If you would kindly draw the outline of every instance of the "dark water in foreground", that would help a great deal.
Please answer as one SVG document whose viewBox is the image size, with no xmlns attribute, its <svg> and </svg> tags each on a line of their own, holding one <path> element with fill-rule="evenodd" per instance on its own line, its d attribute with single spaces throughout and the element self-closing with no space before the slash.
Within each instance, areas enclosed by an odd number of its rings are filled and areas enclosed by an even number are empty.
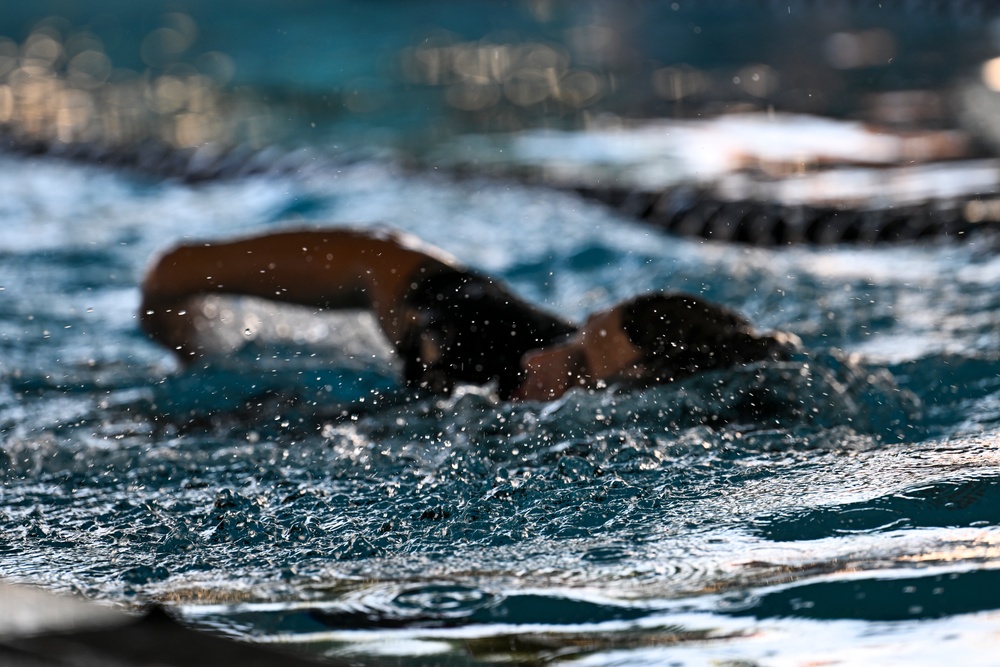
<svg viewBox="0 0 1000 667">
<path fill-rule="evenodd" d="M 492 660 L 594 664 L 794 664 L 827 658 L 845 664 L 990 664 L 996 648 L 1000 494 L 997 407 L 1000 403 L 1000 260 L 983 238 L 979 244 L 870 250 L 750 249 L 682 241 L 636 225 L 572 196 L 502 183 L 398 174 L 391 165 L 367 161 L 296 177 L 190 186 L 141 184 L 107 171 L 43 160 L 3 158 L 0 206 L 0 572 L 5 578 L 128 605 L 162 600 L 190 622 L 254 641 L 277 642 L 309 653 L 369 660 L 394 655 L 407 664 L 469 664 Z M 507 405 L 474 388 L 450 398 L 408 397 L 395 389 L 387 362 L 369 358 L 361 319 L 340 321 L 256 303 L 222 302 L 221 356 L 208 367 L 182 372 L 136 328 L 137 283 L 151 254 L 181 238 L 218 237 L 304 224 L 375 224 L 388 220 L 509 281 L 524 296 L 571 317 L 647 289 L 687 289 L 742 310 L 761 327 L 795 331 L 813 352 L 790 363 L 716 374 L 642 392 L 573 393 L 553 404 Z"/>
</svg>

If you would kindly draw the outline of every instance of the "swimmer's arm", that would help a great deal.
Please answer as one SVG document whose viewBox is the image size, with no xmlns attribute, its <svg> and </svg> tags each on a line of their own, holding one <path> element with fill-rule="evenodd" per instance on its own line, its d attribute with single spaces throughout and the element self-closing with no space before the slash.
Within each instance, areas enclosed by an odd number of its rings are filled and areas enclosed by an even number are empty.
<svg viewBox="0 0 1000 667">
<path fill-rule="evenodd" d="M 251 296 L 323 309 L 364 308 L 373 310 L 390 340 L 397 341 L 400 335 L 399 306 L 409 284 L 420 271 L 437 266 L 457 266 L 453 259 L 436 249 L 399 234 L 345 230 L 310 230 L 283 232 L 225 242 L 192 243 L 179 246 L 162 255 L 153 265 L 143 281 L 140 317 L 143 328 L 154 338 L 186 359 L 198 356 L 190 307 L 194 297 L 218 293 Z"/>
</svg>

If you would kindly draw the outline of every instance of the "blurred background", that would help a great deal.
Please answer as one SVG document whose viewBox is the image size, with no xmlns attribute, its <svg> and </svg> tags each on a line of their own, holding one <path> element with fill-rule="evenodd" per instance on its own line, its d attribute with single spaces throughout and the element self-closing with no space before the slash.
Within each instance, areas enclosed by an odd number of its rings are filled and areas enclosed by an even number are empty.
<svg viewBox="0 0 1000 667">
<path fill-rule="evenodd" d="M 995 15 L 989 3 L 912 1 L 883 2 L 723 1 L 516 0 L 468 4 L 454 0 L 398 1 L 234 0 L 149 2 L 44 0 L 30 3 L 6 3 L 0 11 L 0 123 L 7 146 L 30 150 L 113 149 L 153 143 L 175 148 L 301 146 L 373 153 L 387 149 L 416 156 L 456 134 L 509 132 L 531 128 L 580 129 L 651 118 L 701 118 L 747 111 L 796 112 L 863 121 L 895 130 L 962 128 L 977 151 L 992 151 L 992 92 L 1000 87 Z"/>
</svg>

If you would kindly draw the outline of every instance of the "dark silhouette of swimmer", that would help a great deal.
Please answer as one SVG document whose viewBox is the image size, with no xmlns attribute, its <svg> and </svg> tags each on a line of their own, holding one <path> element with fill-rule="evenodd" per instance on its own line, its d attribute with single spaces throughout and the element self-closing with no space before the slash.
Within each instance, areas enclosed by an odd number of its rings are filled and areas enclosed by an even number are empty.
<svg viewBox="0 0 1000 667">
<path fill-rule="evenodd" d="M 174 248 L 157 259 L 142 284 L 141 326 L 152 338 L 175 352 L 184 363 L 201 357 L 193 317 L 198 296 L 221 293 L 253 296 L 323 309 L 365 308 L 372 311 L 391 345 L 403 360 L 403 374 L 407 385 L 446 393 L 459 384 L 495 384 L 502 399 L 545 400 L 557 398 L 573 387 L 598 388 L 622 381 L 646 385 L 669 382 L 703 371 L 784 357 L 796 345 L 795 337 L 780 333 L 759 334 L 743 316 L 688 294 L 662 293 L 643 295 L 592 315 L 579 326 L 524 302 L 495 280 L 466 268 L 448 254 L 411 236 L 395 232 L 327 229 L 283 232 L 224 242 L 191 243 Z"/>
</svg>

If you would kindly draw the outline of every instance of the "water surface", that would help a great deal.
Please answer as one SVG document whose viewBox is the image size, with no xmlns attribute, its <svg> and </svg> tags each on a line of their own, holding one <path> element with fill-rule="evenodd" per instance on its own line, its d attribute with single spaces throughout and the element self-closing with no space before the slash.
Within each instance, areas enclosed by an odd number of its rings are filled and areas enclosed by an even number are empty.
<svg viewBox="0 0 1000 667">
<path fill-rule="evenodd" d="M 224 2 L 124 8 L 106 0 L 78 13 L 40 3 L 4 8 L 10 41 L 0 43 L 4 87 L 30 72 L 76 102 L 139 94 L 142 119 L 128 138 L 113 105 L 62 118 L 59 105 L 35 111 L 69 121 L 39 130 L 36 116 L 1 118 L 6 132 L 67 152 L 62 141 L 99 123 L 129 151 L 153 135 L 180 151 L 211 139 L 241 141 L 255 150 L 282 143 L 309 147 L 266 175 L 190 184 L 156 177 L 157 169 L 135 170 L 11 154 L 0 161 L 0 577 L 134 609 L 155 601 L 194 626 L 355 664 L 795 665 L 826 660 L 848 665 L 991 664 L 997 648 L 1000 535 L 1000 335 L 1000 267 L 995 240 L 869 248 L 754 248 L 677 239 L 573 194 L 471 172 L 461 179 L 396 158 L 400 149 L 439 149 L 469 131 L 586 127 L 596 116 L 679 118 L 751 108 L 869 118 L 867 104 L 910 90 L 931 110 L 995 52 L 984 7 L 966 2 L 941 15 L 903 1 L 868 11 L 787 4 L 750 11 L 715 2 L 705 11 L 684 3 L 589 5 L 530 2 L 459 15 L 451 3 L 334 3 L 236 11 Z M 139 332 L 137 286 L 154 255 L 175 243 L 286 229 L 344 224 L 411 231 L 510 284 L 522 297 L 571 319 L 646 290 L 686 290 L 739 310 L 759 326 L 800 335 L 806 351 L 790 361 L 717 372 L 642 391 L 573 392 L 550 404 L 499 403 L 487 388 L 466 387 L 447 398 L 408 393 L 397 386 L 396 365 L 361 314 L 332 315 L 249 300 L 213 298 L 212 358 L 186 370 Z M 557 57 L 552 90 L 477 79 L 463 58 L 486 51 L 525 59 Z M 847 36 L 894 47 L 892 63 L 846 63 L 829 55 Z M 463 158 L 480 167 L 497 164 L 502 142 L 478 138 Z M 143 50 L 153 34 L 190 39 L 182 54 Z M 49 56 L 72 44 L 91 50 L 89 70 Z M 711 85 L 677 98 L 674 77 Z M 136 75 L 95 69 L 102 55 Z M 47 47 L 26 63 L 29 34 Z M 204 107 L 177 106 L 195 92 L 207 95 Z M 944 114 L 919 120 L 935 127 L 957 120 Z M 772 90 L 733 81 L 782 81 Z M 448 72 L 412 66 L 448 61 Z M 616 48 L 593 50 L 603 34 Z"/>
<path fill-rule="evenodd" d="M 783 665 L 823 654 L 850 664 L 933 664 L 943 652 L 984 665 L 994 640 L 998 504 L 998 259 L 986 239 L 973 244 L 872 249 L 751 249 L 681 240 L 638 226 L 595 204 L 542 188 L 399 172 L 391 163 L 367 161 L 307 175 L 194 185 L 142 183 L 111 171 L 50 160 L 3 157 L 0 426 L 3 436 L 0 568 L 5 577 L 129 606 L 159 600 L 196 625 L 328 656 L 401 655 L 414 664 L 469 663 L 496 658 L 602 664 L 710 664 L 731 660 Z M 249 301 L 220 301 L 219 354 L 204 367 L 181 370 L 136 327 L 137 284 L 151 255 L 174 242 L 310 225 L 379 225 L 388 220 L 505 279 L 524 297 L 571 317 L 651 288 L 689 290 L 743 311 L 759 326 L 800 334 L 810 352 L 790 362 L 715 373 L 644 391 L 574 392 L 551 404 L 504 404 L 477 387 L 446 398 L 405 394 L 395 383 L 392 364 L 367 340 L 368 323 Z"/>
</svg>

